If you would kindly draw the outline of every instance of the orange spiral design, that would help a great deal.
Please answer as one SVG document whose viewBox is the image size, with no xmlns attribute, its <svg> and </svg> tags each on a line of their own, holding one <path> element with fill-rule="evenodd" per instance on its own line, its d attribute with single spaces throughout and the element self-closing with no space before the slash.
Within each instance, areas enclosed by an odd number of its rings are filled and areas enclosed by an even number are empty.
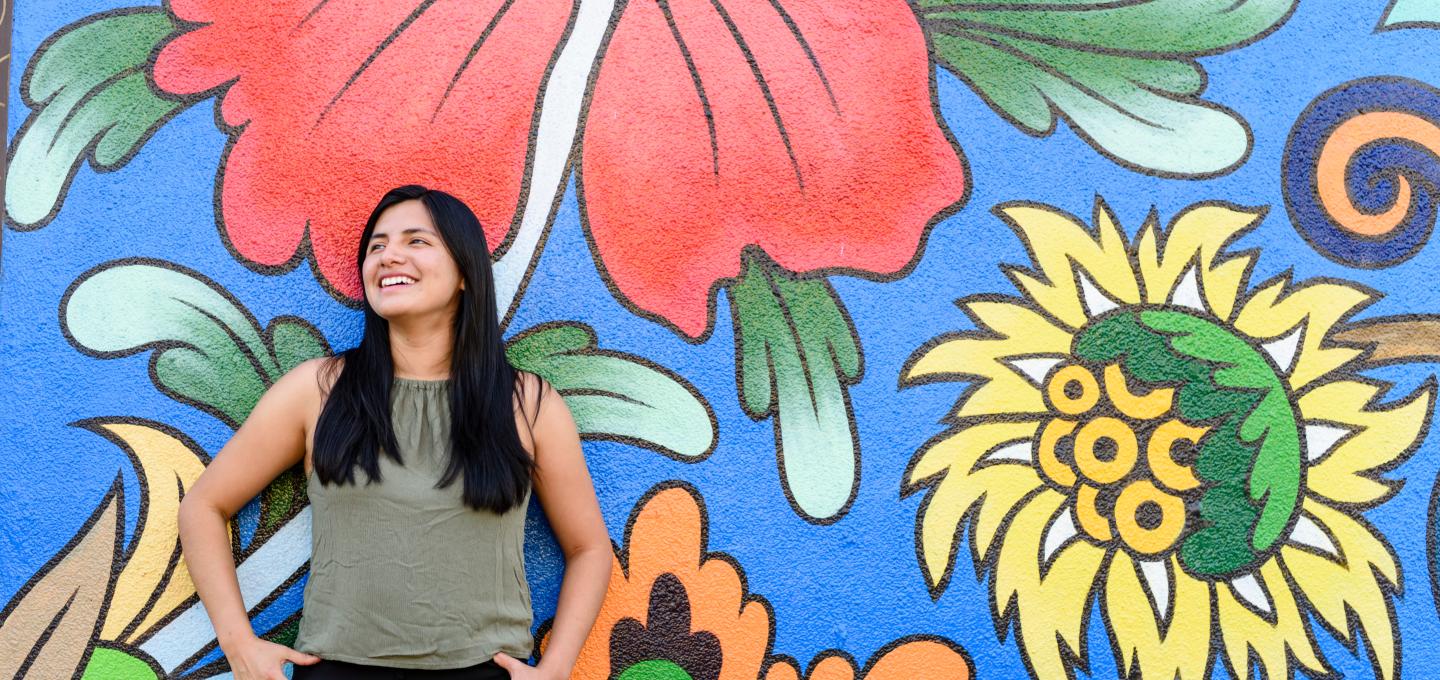
<svg viewBox="0 0 1440 680">
<path fill-rule="evenodd" d="M 1396 197 L 1390 208 L 1379 214 L 1364 213 L 1355 208 L 1347 190 L 1345 175 L 1350 160 L 1364 146 L 1380 141 L 1395 140 L 1420 145 L 1440 155 L 1440 125 L 1413 114 L 1391 111 L 1380 111 L 1360 114 L 1343 122 L 1329 135 L 1321 151 L 1317 166 L 1317 189 L 1322 205 L 1341 228 L 1362 236 L 1382 236 L 1402 225 L 1411 208 L 1412 188 L 1405 175 L 1396 175 Z"/>
</svg>

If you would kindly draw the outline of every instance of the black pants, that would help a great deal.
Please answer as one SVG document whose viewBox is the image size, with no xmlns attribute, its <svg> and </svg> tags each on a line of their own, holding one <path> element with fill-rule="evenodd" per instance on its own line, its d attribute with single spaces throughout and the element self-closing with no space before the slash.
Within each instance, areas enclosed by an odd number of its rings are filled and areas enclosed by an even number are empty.
<svg viewBox="0 0 1440 680">
<path fill-rule="evenodd" d="M 323 660 L 313 665 L 294 665 L 293 680 L 501 680 L 508 680 L 510 674 L 492 660 L 464 668 L 435 670 L 431 669 L 405 669 L 362 665 L 338 661 Z"/>
</svg>

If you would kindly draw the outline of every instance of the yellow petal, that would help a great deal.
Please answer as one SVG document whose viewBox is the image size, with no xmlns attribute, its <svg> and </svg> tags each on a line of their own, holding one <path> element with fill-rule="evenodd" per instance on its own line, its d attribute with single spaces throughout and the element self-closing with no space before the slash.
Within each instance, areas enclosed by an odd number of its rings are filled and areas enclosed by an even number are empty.
<svg viewBox="0 0 1440 680">
<path fill-rule="evenodd" d="M 1082 539 L 1072 541 L 1053 555 L 1043 574 L 1040 566 L 1041 545 L 1048 528 L 1066 499 L 1060 493 L 1044 488 L 1016 512 L 1004 534 L 992 582 L 994 614 L 1001 619 L 1014 615 L 1018 621 L 1019 643 L 1034 676 L 1041 678 L 1070 677 L 1067 656 L 1084 659 L 1085 622 L 1089 617 L 1089 606 L 1096 579 L 1106 552 Z"/>
<path fill-rule="evenodd" d="M 1080 328 L 1089 318 L 1080 281 L 1081 276 L 1098 287 L 1098 291 L 1117 303 L 1136 304 L 1140 302 L 1140 292 L 1128 254 L 1124 237 L 1106 207 L 1097 199 L 1095 210 L 1096 231 L 1092 233 L 1078 218 L 1052 207 L 1030 203 L 1014 203 L 998 206 L 995 213 L 1012 226 L 1024 242 L 1042 279 L 1015 270 L 1011 275 L 1024 291 L 1048 313 L 1072 328 Z"/>
<path fill-rule="evenodd" d="M 1218 583 L 1215 587 L 1215 597 L 1224 652 L 1232 677 L 1242 680 L 1250 678 L 1250 657 L 1252 653 L 1258 659 L 1265 678 L 1287 678 L 1292 676 L 1289 657 L 1313 674 L 1329 674 L 1329 669 L 1312 642 L 1306 620 L 1301 616 L 1294 595 L 1278 561 L 1270 558 L 1253 576 L 1261 583 L 1274 623 L 1261 616 L 1241 602 L 1229 583 Z"/>
<path fill-rule="evenodd" d="M 1122 677 L 1134 676 L 1204 680 L 1209 669 L 1211 620 L 1212 616 L 1208 585 L 1185 574 L 1173 556 L 1167 558 L 1169 575 L 1166 611 L 1157 616 L 1156 608 L 1164 605 L 1143 585 L 1139 567 L 1125 551 L 1118 551 L 1111 562 L 1105 584 L 1105 614 L 1121 664 Z M 1160 617 L 1169 623 L 1162 627 Z"/>
<path fill-rule="evenodd" d="M 983 457 L 1003 444 L 1024 442 L 1034 438 L 1039 422 L 1010 422 L 988 421 L 963 428 L 951 435 L 933 441 L 918 453 L 907 477 L 907 484 L 913 484 L 941 472 L 964 474 L 972 472 Z"/>
<path fill-rule="evenodd" d="M 970 335 L 944 341 L 918 355 L 910 369 L 902 374 L 904 380 L 909 381 L 926 377 L 942 377 L 953 380 L 975 379 L 976 384 L 956 407 L 956 417 L 964 417 L 1020 413 L 1045 413 L 1047 410 L 1038 387 L 1012 366 L 1001 362 L 999 358 L 1019 353 L 1008 341 L 982 338 Z"/>
<path fill-rule="evenodd" d="M 1361 349 L 1336 345 L 1329 335 L 1338 322 L 1373 299 L 1370 293 L 1348 285 L 1326 282 L 1313 282 L 1288 287 L 1288 277 L 1281 277 L 1257 288 L 1244 303 L 1234 323 L 1235 329 L 1262 342 L 1278 340 L 1300 327 L 1302 335 L 1298 354 L 1288 375 L 1288 383 L 1291 390 L 1298 391 L 1360 355 Z"/>
<path fill-rule="evenodd" d="M 1219 254 L 1233 241 L 1258 225 L 1265 212 L 1264 208 L 1246 208 L 1226 204 L 1202 203 L 1188 207 L 1173 219 L 1164 235 L 1163 254 L 1158 253 L 1157 234 L 1152 225 L 1147 225 L 1140 235 L 1137 251 L 1138 266 L 1144 285 L 1147 303 L 1166 304 L 1189 268 L 1196 267 L 1197 281 L 1206 306 L 1219 319 L 1228 320 L 1233 311 L 1236 300 L 1245 283 L 1245 275 L 1252 258 L 1244 255 L 1220 259 Z"/>
<path fill-rule="evenodd" d="M 1355 381 L 1337 381 L 1315 387 L 1300 397 L 1298 403 L 1302 419 L 1310 422 L 1338 424 L 1354 431 L 1313 463 L 1307 472 L 1306 489 L 1331 501 L 1353 504 L 1372 504 L 1388 495 L 1396 483 L 1379 477 L 1381 470 L 1389 469 L 1412 453 L 1424 428 L 1433 398 L 1432 388 L 1428 385 L 1420 388 L 1403 400 L 1383 407 L 1373 403 L 1382 390 L 1377 385 Z"/>
<path fill-rule="evenodd" d="M 971 478 L 986 491 L 972 532 L 976 564 L 987 561 L 995 544 L 994 540 L 1001 526 L 1022 499 L 1042 484 L 1034 470 L 1015 466 L 992 466 L 976 471 Z"/>
<path fill-rule="evenodd" d="M 196 592 L 191 577 L 181 561 L 177 521 L 179 504 L 183 491 L 189 488 L 204 470 L 202 455 L 194 444 L 184 441 L 152 424 L 97 420 L 84 423 L 85 427 L 111 440 L 130 456 L 144 493 L 143 512 L 136 529 L 138 535 L 116 583 L 101 632 L 101 640 L 132 641 Z"/>
<path fill-rule="evenodd" d="M 1058 359 L 1069 353 L 1072 337 L 1035 311 L 1021 305 L 992 299 L 975 299 L 962 302 L 962 306 L 981 330 L 977 332 L 955 334 L 917 353 L 902 372 L 902 382 L 911 383 L 928 379 L 975 380 L 976 386 L 958 407 L 956 415 L 963 417 L 1021 412 L 1042 413 L 1046 410 L 1037 385 L 1005 359 L 1049 355 Z"/>
<path fill-rule="evenodd" d="M 1069 353 L 1074 338 L 1071 333 L 1056 326 L 1051 321 L 1032 309 L 1013 303 L 995 299 L 973 299 L 964 302 L 963 308 L 979 325 L 1008 340 L 1006 344 L 1014 349 L 1012 355 L 1047 353 Z"/>
<path fill-rule="evenodd" d="M 1339 552 L 1339 556 L 1321 554 L 1313 549 L 1296 547 L 1293 543 L 1282 548 L 1280 555 L 1285 567 L 1305 600 L 1327 624 L 1353 646 L 1350 616 L 1353 612 L 1378 677 L 1388 679 L 1396 677 L 1399 661 L 1396 650 L 1398 636 L 1397 623 L 1390 614 L 1390 601 L 1399 582 L 1399 568 L 1393 549 L 1363 524 L 1339 511 L 1311 499 L 1305 499 L 1303 508 L 1322 528 Z M 1384 581 L 1376 580 L 1377 573 Z"/>
<path fill-rule="evenodd" d="M 1039 485 L 1038 476 L 1031 465 L 1020 461 L 1011 461 L 977 467 L 981 458 L 1002 444 L 1026 441 L 1034 436 L 1038 423 L 985 422 L 963 429 L 953 435 L 937 440 L 919 453 L 907 478 L 910 485 L 940 473 L 945 473 L 924 503 L 917 519 L 921 552 L 924 559 L 927 577 L 932 588 L 948 580 L 961 521 L 976 503 L 983 501 L 982 518 L 990 520 L 984 543 L 988 544 L 998 514 L 1003 517 L 1019 499 Z"/>
</svg>

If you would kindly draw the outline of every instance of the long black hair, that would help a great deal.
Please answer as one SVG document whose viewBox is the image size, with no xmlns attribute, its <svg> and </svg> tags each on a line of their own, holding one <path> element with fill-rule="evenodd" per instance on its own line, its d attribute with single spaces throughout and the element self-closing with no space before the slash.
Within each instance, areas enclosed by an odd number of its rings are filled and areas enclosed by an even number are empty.
<svg viewBox="0 0 1440 680">
<path fill-rule="evenodd" d="M 382 212 L 398 203 L 417 199 L 424 205 L 455 262 L 464 283 L 455 317 L 449 388 L 451 419 L 449 462 L 436 488 L 463 478 L 463 500 L 468 507 L 503 512 L 519 505 L 528 491 L 535 462 L 522 446 L 515 421 L 512 394 L 524 399 L 524 386 L 505 356 L 497 310 L 489 252 L 479 220 L 465 204 L 448 193 L 408 184 L 385 193 L 370 215 L 360 239 L 356 271 L 362 271 L 369 239 Z M 364 330 L 360 344 L 334 358 L 342 363 L 317 423 L 314 439 L 313 466 L 321 483 L 352 484 L 357 466 L 367 474 L 369 483 L 380 480 L 379 451 L 402 464 L 391 418 L 391 387 L 395 375 L 387 321 L 364 299 Z"/>
</svg>

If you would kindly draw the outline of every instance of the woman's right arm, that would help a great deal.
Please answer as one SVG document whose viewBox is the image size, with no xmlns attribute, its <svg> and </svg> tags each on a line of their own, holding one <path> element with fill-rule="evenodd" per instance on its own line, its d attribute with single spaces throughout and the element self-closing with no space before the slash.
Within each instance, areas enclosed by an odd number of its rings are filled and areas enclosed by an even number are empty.
<svg viewBox="0 0 1440 680">
<path fill-rule="evenodd" d="M 231 550 L 228 520 L 279 475 L 304 460 L 310 430 L 322 405 L 321 373 L 328 373 L 321 360 L 306 361 L 282 377 L 264 394 L 240 428 L 215 457 L 182 500 L 179 511 L 179 533 L 185 563 L 237 680 L 281 678 L 284 661 L 310 665 L 319 659 L 258 638 L 253 631 L 241 595 Z"/>
</svg>

